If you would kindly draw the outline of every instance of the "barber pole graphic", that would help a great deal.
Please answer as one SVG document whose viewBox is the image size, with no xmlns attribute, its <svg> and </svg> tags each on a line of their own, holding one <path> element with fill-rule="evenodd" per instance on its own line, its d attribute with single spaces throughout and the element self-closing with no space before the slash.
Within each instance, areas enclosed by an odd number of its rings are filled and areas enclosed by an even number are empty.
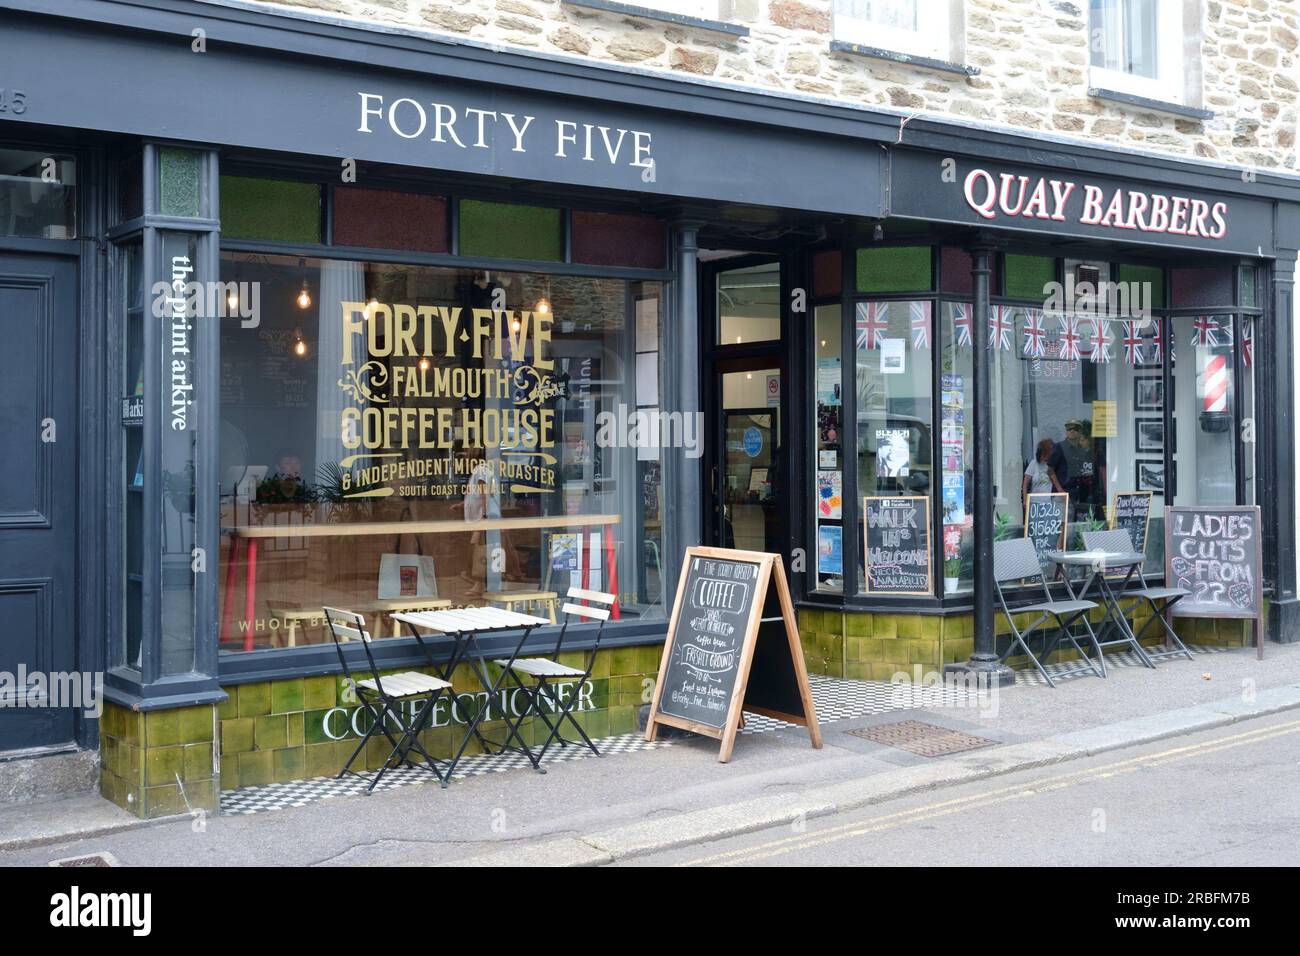
<svg viewBox="0 0 1300 956">
<path fill-rule="evenodd" d="M 1046 333 L 1043 324 L 1043 311 L 1036 309 L 1026 309 L 1025 314 L 1023 354 L 1032 357 L 1043 357 Z"/>
<path fill-rule="evenodd" d="M 926 301 L 912 301 L 909 307 L 911 318 L 912 341 L 914 349 L 930 349 L 930 303 Z"/>
<path fill-rule="evenodd" d="M 1080 357 L 1079 342 L 1080 336 L 1077 323 L 1077 318 L 1073 316 L 1061 316 L 1060 321 L 1061 334 L 1060 339 L 1060 356 L 1062 360 L 1071 361 L 1078 361 Z"/>
<path fill-rule="evenodd" d="M 856 346 L 858 350 L 878 349 L 888 330 L 887 303 L 858 303 L 857 310 L 856 335 Z"/>
<path fill-rule="evenodd" d="M 990 348 L 1009 351 L 1011 347 L 1011 322 L 1009 318 L 1010 307 L 992 306 L 989 328 Z"/>
<path fill-rule="evenodd" d="M 1227 411 L 1228 371 L 1227 355 L 1221 354 L 1213 354 L 1208 359 L 1204 368 L 1203 410 L 1207 413 L 1222 413 Z"/>
<path fill-rule="evenodd" d="M 1143 361 L 1142 353 L 1143 339 L 1138 330 L 1137 323 L 1130 321 L 1126 321 L 1121 324 L 1122 334 L 1121 342 L 1124 349 L 1126 363 L 1131 366 L 1141 365 Z"/>
<path fill-rule="evenodd" d="M 973 347 L 973 329 L 970 311 L 971 307 L 964 304 L 954 304 L 954 322 L 957 346 Z"/>
</svg>

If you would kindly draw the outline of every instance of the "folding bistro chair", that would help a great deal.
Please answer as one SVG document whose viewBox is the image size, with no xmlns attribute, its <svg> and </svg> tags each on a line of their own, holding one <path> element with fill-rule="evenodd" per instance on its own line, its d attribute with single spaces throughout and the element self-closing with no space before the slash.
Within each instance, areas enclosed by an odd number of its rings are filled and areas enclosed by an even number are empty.
<svg viewBox="0 0 1300 956">
<path fill-rule="evenodd" d="M 372 717 L 371 725 L 337 777 L 350 773 L 370 781 L 366 793 L 371 793 L 387 770 L 403 764 L 428 769 L 445 789 L 447 781 L 436 763 L 417 738 L 427 723 L 438 698 L 452 687 L 449 681 L 414 671 L 381 676 L 370 646 L 372 639 L 363 616 L 355 612 L 325 607 L 323 613 L 334 642 L 345 678 L 356 688 L 357 699 Z M 353 763 L 364 751 L 370 738 L 380 731 L 394 747 L 374 775 L 350 770 Z M 354 680 L 343 650 L 343 642 L 360 639 L 372 677 Z M 402 703 L 424 701 L 409 718 L 403 711 Z M 413 749 L 425 759 L 423 764 L 414 763 L 409 756 Z M 395 737 L 387 722 L 390 717 L 400 732 L 400 737 Z"/>
<path fill-rule="evenodd" d="M 1185 655 L 1189 660 L 1194 658 L 1169 623 L 1167 617 L 1168 609 L 1179 600 L 1190 594 L 1189 590 L 1177 587 L 1147 586 L 1142 569 L 1139 565 L 1133 573 L 1137 576 L 1137 586 L 1114 591 L 1116 600 L 1135 600 L 1134 608 L 1145 602 L 1152 610 L 1152 616 L 1134 636 L 1137 643 L 1155 621 L 1159 621 L 1165 632 L 1168 646 L 1164 650 L 1153 652 L 1144 648 L 1143 652 L 1148 658 L 1155 659 Z M 1113 529 L 1082 533 L 1084 549 L 1114 552 L 1135 552 L 1128 529 Z"/>
<path fill-rule="evenodd" d="M 550 657 L 518 658 L 512 661 L 500 660 L 495 661 L 526 696 L 527 704 L 508 726 L 507 742 L 512 737 L 521 741 L 519 728 L 526 716 L 534 715 L 544 722 L 550 731 L 547 738 L 535 756 L 535 769 L 545 773 L 540 764 L 551 744 L 557 741 L 561 747 L 584 744 L 598 757 L 601 753 L 571 714 L 580 698 L 580 689 L 591 675 L 605 626 L 616 598 L 611 594 L 572 587 L 566 592 L 570 601 L 563 605 L 564 622 Z M 600 621 L 592 646 L 587 653 L 583 669 L 558 663 L 569 625 L 576 618 Z M 577 691 L 564 701 L 555 691 L 555 684 L 561 681 L 576 683 Z M 566 719 L 581 738 L 581 742 L 563 737 L 561 730 Z M 546 700 L 557 715 L 553 724 L 542 705 Z M 531 678 L 536 683 L 528 684 L 522 678 Z M 571 603 L 576 600 L 586 601 L 587 605 Z"/>
<path fill-rule="evenodd" d="M 1060 643 L 1061 635 L 1081 654 L 1082 662 L 1079 666 L 1060 671 L 1057 676 L 1066 676 L 1087 670 L 1100 677 L 1104 675 L 1076 640 L 1069 627 L 1081 619 L 1099 659 L 1102 653 L 1086 615 L 1099 605 L 1087 600 L 1054 600 L 1033 543 L 1028 537 L 994 542 L 994 575 L 997 597 L 1013 634 L 1013 641 L 999 659 L 1003 661 L 1018 647 L 1025 653 L 1051 687 L 1056 687 L 1052 677 L 1028 645 L 1027 638 L 1049 619 L 1055 619 L 1060 635 L 1050 647 L 1046 645 L 1046 631 L 1043 657 L 1047 657 Z M 1004 583 L 1028 581 L 1035 578 L 1041 586 L 1044 600 L 1014 607 L 1009 606 L 1003 587 Z M 1039 618 L 1022 632 L 1016 627 L 1015 614 L 1039 612 Z"/>
</svg>

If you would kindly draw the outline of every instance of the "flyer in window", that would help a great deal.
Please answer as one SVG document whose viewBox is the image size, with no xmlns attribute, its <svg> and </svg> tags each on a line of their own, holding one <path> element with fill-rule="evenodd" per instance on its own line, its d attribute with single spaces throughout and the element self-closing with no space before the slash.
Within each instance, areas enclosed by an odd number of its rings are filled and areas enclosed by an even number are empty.
<svg viewBox="0 0 1300 956">
<path fill-rule="evenodd" d="M 819 517 L 827 519 L 836 519 L 841 518 L 842 498 L 842 473 L 838 471 L 818 471 L 818 511 Z"/>
<path fill-rule="evenodd" d="M 961 524 L 965 521 L 964 500 L 964 493 L 965 475 L 961 472 L 954 474 L 944 474 L 942 481 L 942 498 L 943 524 Z"/>
<path fill-rule="evenodd" d="M 829 358 L 822 357 L 817 360 L 817 381 L 816 386 L 818 403 L 827 406 L 837 406 L 841 404 L 841 369 L 839 357 Z"/>
<path fill-rule="evenodd" d="M 818 525 L 818 574 L 842 574 L 842 527 L 833 525 Z"/>
</svg>

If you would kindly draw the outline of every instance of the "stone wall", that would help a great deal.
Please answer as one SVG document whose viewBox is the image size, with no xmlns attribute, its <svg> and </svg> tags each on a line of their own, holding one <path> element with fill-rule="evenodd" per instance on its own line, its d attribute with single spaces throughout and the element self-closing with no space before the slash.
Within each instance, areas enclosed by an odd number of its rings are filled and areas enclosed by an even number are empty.
<svg viewBox="0 0 1300 956">
<path fill-rule="evenodd" d="M 1298 7 L 1282 0 L 1187 0 L 1191 21 L 1199 21 L 1199 59 L 1187 63 L 1192 83 L 1200 72 L 1200 91 L 1188 100 L 1216 113 L 1206 122 L 1088 97 L 1088 29 L 1086 0 L 965 0 L 964 61 L 981 71 L 972 77 L 911 65 L 828 51 L 833 30 L 830 0 L 724 0 L 730 22 L 750 27 L 744 38 L 652 20 L 565 5 L 556 0 L 291 0 L 268 7 L 291 8 L 549 53 L 905 111 L 969 119 L 1261 168 L 1295 167 Z"/>
</svg>

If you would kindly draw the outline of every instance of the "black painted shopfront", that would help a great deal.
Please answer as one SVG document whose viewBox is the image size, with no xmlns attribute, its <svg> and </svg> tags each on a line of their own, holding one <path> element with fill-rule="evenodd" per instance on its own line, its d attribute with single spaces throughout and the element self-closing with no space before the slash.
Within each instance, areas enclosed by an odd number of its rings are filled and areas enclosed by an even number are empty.
<svg viewBox="0 0 1300 956">
<path fill-rule="evenodd" d="M 222 738 L 243 717 L 237 688 L 316 679 L 338 670 L 314 610 L 327 603 L 370 606 L 380 635 L 396 602 L 490 603 L 509 591 L 604 587 L 621 598 L 610 653 L 661 643 L 679 554 L 698 542 L 782 552 L 802 608 L 993 620 L 981 558 L 997 534 L 1018 533 L 1034 449 L 1050 438 L 1075 525 L 1100 522 L 1114 493 L 1150 490 L 1156 519 L 1165 504 L 1260 504 L 1271 639 L 1296 639 L 1292 339 L 1300 183 L 1291 178 L 926 120 L 666 78 L 210 4 L 2 2 L 0 288 L 13 329 L 5 381 L 25 414 L 58 420 L 59 442 L 36 445 L 24 423 L 6 425 L 4 455 L 39 458 L 0 523 L 0 596 L 32 636 L 0 645 L 0 669 L 106 671 L 106 697 L 123 714 L 210 711 L 211 794 L 245 778 Z M 864 498 L 920 498 L 928 514 L 929 583 L 871 589 L 861 546 Z M 0 748 L 96 746 L 99 726 L 50 716 L 0 738 Z M 385 663 L 417 662 L 411 640 L 378 641 Z M 148 776 L 125 785 L 140 813 L 154 815 Z M 1124 295 L 1095 309 L 1087 289 Z M 129 742 L 119 713 L 105 736 Z M 32 548 L 50 556 L 40 568 L 21 558 Z"/>
</svg>

